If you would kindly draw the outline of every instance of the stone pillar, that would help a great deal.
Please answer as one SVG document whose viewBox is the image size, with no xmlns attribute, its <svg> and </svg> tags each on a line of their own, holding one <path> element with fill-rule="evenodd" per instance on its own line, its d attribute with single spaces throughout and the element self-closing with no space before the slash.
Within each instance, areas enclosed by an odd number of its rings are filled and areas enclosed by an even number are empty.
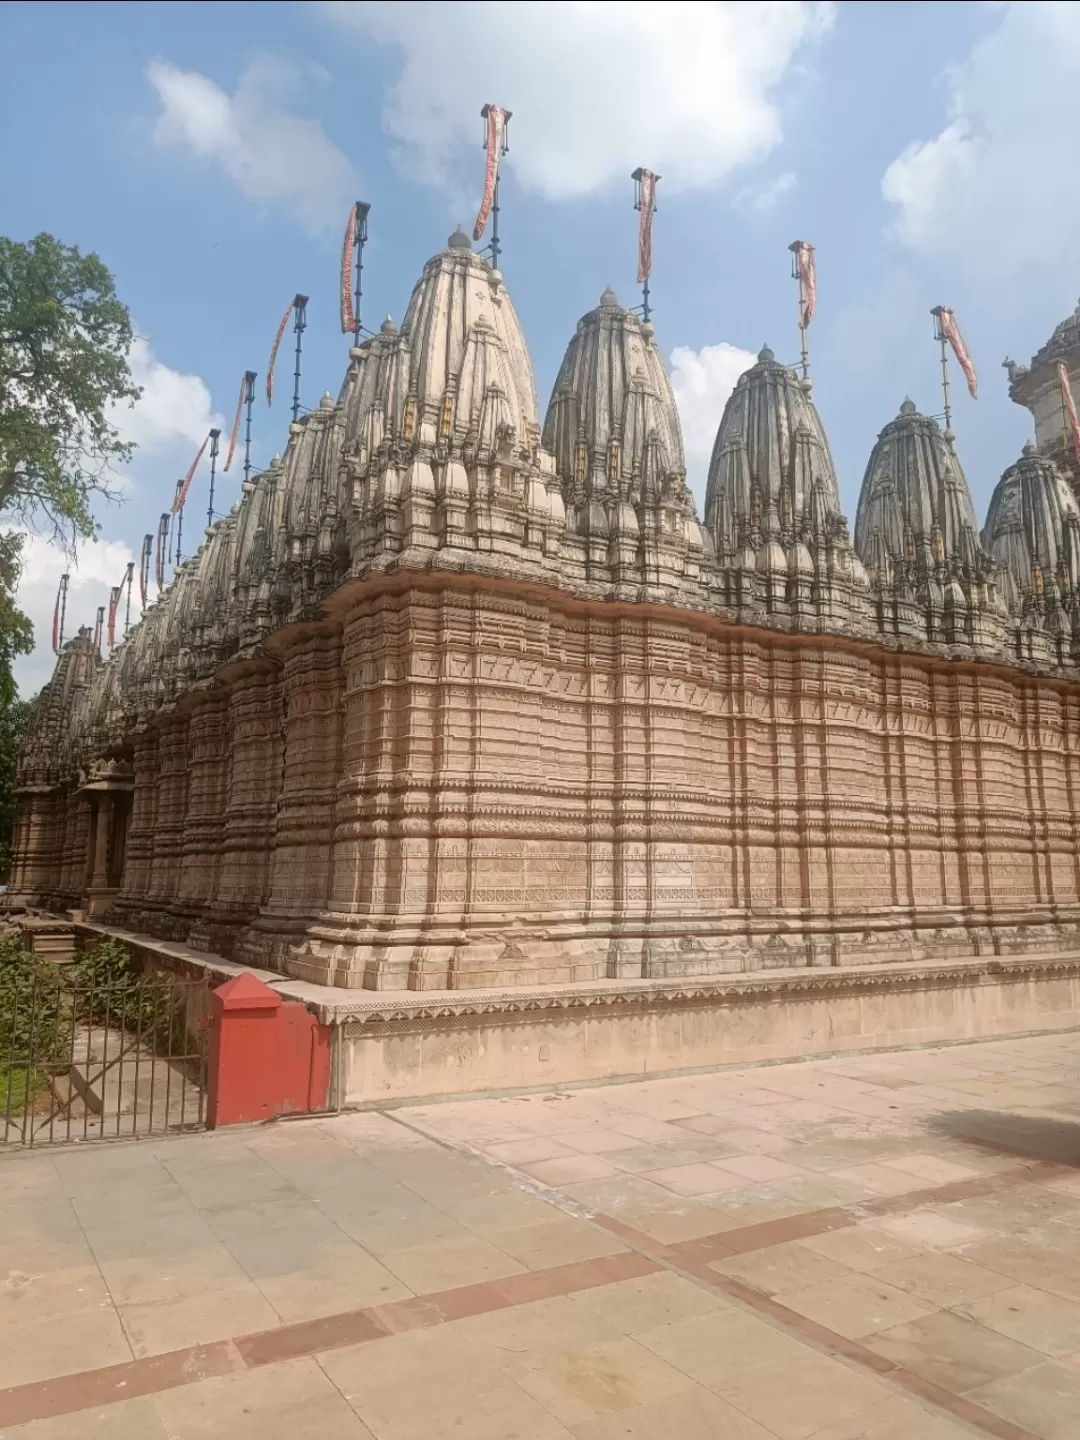
<svg viewBox="0 0 1080 1440">
<path fill-rule="evenodd" d="M 108 865 L 113 815 L 113 797 L 108 791 L 97 792 L 92 802 L 94 811 L 91 827 L 92 846 L 85 907 L 88 918 L 93 919 L 101 916 L 111 903 L 114 894 L 109 885 Z"/>
</svg>

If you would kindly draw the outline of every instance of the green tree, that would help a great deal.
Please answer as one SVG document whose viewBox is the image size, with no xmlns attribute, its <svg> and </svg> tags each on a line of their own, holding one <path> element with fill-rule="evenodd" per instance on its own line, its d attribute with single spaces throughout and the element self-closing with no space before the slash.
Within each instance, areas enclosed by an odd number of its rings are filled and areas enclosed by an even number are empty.
<svg viewBox="0 0 1080 1440">
<path fill-rule="evenodd" d="M 133 336 L 128 310 L 116 296 L 113 277 L 102 261 L 43 233 L 27 244 L 0 237 L 0 519 L 30 528 L 50 527 L 56 539 L 66 544 L 97 533 L 90 505 L 95 495 L 112 496 L 109 479 L 112 464 L 129 460 L 133 447 L 122 438 L 111 417 L 117 404 L 135 401 L 141 392 L 132 380 L 127 360 Z"/>
</svg>

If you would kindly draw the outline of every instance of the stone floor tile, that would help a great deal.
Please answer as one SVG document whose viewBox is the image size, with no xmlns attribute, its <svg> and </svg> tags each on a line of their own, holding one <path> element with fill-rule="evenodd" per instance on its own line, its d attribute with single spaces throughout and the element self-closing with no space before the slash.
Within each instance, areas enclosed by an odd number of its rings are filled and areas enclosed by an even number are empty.
<svg viewBox="0 0 1080 1440">
<path fill-rule="evenodd" d="M 794 1364 L 805 1352 L 805 1346 L 798 1340 L 743 1310 L 728 1308 L 675 1321 L 635 1334 L 637 1341 L 708 1388 L 715 1389 L 751 1369 L 772 1365 Z"/>
<path fill-rule="evenodd" d="M 317 1259 L 290 1270 L 255 1276 L 255 1283 L 275 1313 L 287 1324 L 323 1316 L 408 1298 L 415 1290 L 386 1263 L 367 1254 L 358 1246 L 343 1245 L 337 1249 L 324 1252 Z"/>
<path fill-rule="evenodd" d="M 0 1334 L 31 1320 L 59 1319 L 72 1313 L 97 1310 L 111 1305 L 111 1296 L 98 1267 L 93 1263 L 41 1271 L 14 1269 L 6 1271 L 0 1283 Z"/>
<path fill-rule="evenodd" d="M 805 1349 L 789 1363 L 775 1363 L 744 1370 L 709 1388 L 782 1440 L 805 1440 L 828 1425 L 835 1424 L 890 1399 L 890 1389 L 881 1381 L 818 1352 Z"/>
<path fill-rule="evenodd" d="M 876 1227 L 900 1238 L 931 1249 L 950 1249 L 961 1246 L 969 1246 L 985 1239 L 988 1233 L 984 1230 L 951 1220 L 930 1208 L 922 1207 L 908 1213 L 885 1217 L 875 1222 Z"/>
<path fill-rule="evenodd" d="M 972 1440 L 975 1433 L 971 1428 L 906 1398 L 895 1397 L 874 1405 L 844 1420 L 813 1433 L 809 1440 Z"/>
<path fill-rule="evenodd" d="M 625 1150 L 627 1146 L 627 1137 L 620 1132 L 598 1126 L 557 1133 L 558 1140 L 570 1150 L 580 1153 L 605 1156 L 610 1152 Z"/>
<path fill-rule="evenodd" d="M 997 1414 L 1027 1428 L 1043 1440 L 1075 1440 L 1080 1428 L 1080 1371 L 1049 1361 L 1040 1366 L 1003 1378 L 972 1392 L 969 1398 Z"/>
<path fill-rule="evenodd" d="M 864 1224 L 805 1238 L 798 1243 L 856 1271 L 869 1272 L 894 1262 L 928 1254 L 924 1248 L 910 1243 L 870 1225 Z"/>
<path fill-rule="evenodd" d="M 570 1146 L 550 1136 L 542 1135 L 485 1144 L 484 1152 L 509 1165 L 522 1165 L 560 1158 L 576 1153 L 576 1147 Z M 622 1147 L 627 1143 L 625 1137 L 619 1137 Z"/>
<path fill-rule="evenodd" d="M 520 1273 L 528 1268 L 495 1246 L 477 1236 L 470 1236 L 465 1239 L 419 1246 L 388 1252 L 381 1257 L 386 1268 L 416 1294 L 430 1293 Z"/>
<path fill-rule="evenodd" d="M 597 1156 L 577 1153 L 566 1157 L 543 1161 L 521 1167 L 530 1176 L 548 1186 L 557 1186 L 601 1179 L 618 1173 L 616 1167 Z"/>
<path fill-rule="evenodd" d="M 736 1175 L 709 1162 L 697 1162 L 646 1172 L 645 1178 L 682 1196 L 696 1196 L 704 1194 L 718 1194 L 745 1188 L 748 1183 L 746 1177 Z"/>
<path fill-rule="evenodd" d="M 717 1132 L 716 1138 L 724 1142 L 729 1148 L 729 1153 L 779 1153 L 790 1149 L 795 1142 L 787 1136 L 763 1129 L 756 1129 L 745 1123 L 733 1125 L 728 1129 Z M 740 1112 L 739 1119 L 745 1122 L 750 1117 Z"/>
<path fill-rule="evenodd" d="M 279 1323 L 279 1314 L 253 1281 L 244 1276 L 200 1288 L 194 1293 L 152 1303 L 119 1305 L 118 1312 L 136 1358 L 273 1327 Z"/>
<path fill-rule="evenodd" d="M 1080 1349 L 1080 1305 L 1043 1290 L 1024 1285 L 1000 1289 L 995 1293 L 968 1300 L 954 1307 L 959 1313 L 980 1324 L 1051 1356 L 1068 1356 Z"/>
<path fill-rule="evenodd" d="M 685 1319 L 731 1309 L 725 1301 L 707 1289 L 668 1271 L 663 1271 L 656 1274 L 578 1292 L 569 1298 L 575 1306 L 594 1312 L 622 1333 L 634 1335 Z"/>
<path fill-rule="evenodd" d="M 862 1186 L 866 1195 L 893 1196 L 924 1188 L 915 1178 L 900 1171 L 885 1163 L 869 1162 L 838 1168 L 829 1172 L 835 1177 Z"/>
<path fill-rule="evenodd" d="M 751 1182 L 767 1182 L 803 1176 L 807 1173 L 796 1165 L 772 1155 L 757 1153 L 751 1153 L 719 1159 L 716 1163 L 720 1168 Z"/>
<path fill-rule="evenodd" d="M 378 1440 L 431 1440 L 437 1436 L 460 1435 L 475 1440 L 552 1440 L 569 1433 L 553 1414 L 507 1374 L 490 1347 L 481 1349 L 447 1326 L 436 1331 L 414 1332 L 371 1345 L 323 1353 L 317 1362 Z"/>
<path fill-rule="evenodd" d="M 949 1254 L 928 1252 L 914 1257 L 890 1262 L 874 1269 L 875 1278 L 931 1302 L 941 1308 L 952 1307 L 1007 1288 L 1010 1283 L 1008 1278 L 965 1259 Z"/>
<path fill-rule="evenodd" d="M 155 1398 L 155 1404 L 170 1440 L 267 1440 L 267 1436 L 287 1436 L 289 1440 L 372 1440 L 372 1433 L 314 1360 L 304 1359 L 247 1373 L 219 1377 L 164 1392 Z"/>
<path fill-rule="evenodd" d="M 598 1309 L 579 1304 L 579 1294 L 562 1295 L 473 1316 L 451 1322 L 457 1341 L 478 1353 L 488 1353 L 498 1363 L 503 1364 L 535 1352 L 585 1348 L 620 1338 L 625 1332 L 623 1327 L 613 1323 L 613 1318 Z M 610 1286 L 603 1289 L 618 1289 L 622 1286 Z"/>
<path fill-rule="evenodd" d="M 965 1258 L 1005 1276 L 1016 1282 L 1049 1291 L 1065 1299 L 1080 1303 L 1080 1257 L 1074 1255 L 1069 1245 L 1056 1238 L 1051 1244 L 1037 1232 L 1021 1232 L 1015 1235 L 998 1237 L 973 1245 L 965 1246 L 962 1252 Z"/>
<path fill-rule="evenodd" d="M 699 1386 L 695 1385 L 651 1403 L 593 1417 L 570 1427 L 575 1440 L 670 1440 L 674 1434 L 680 1440 L 774 1440 L 773 1434 L 717 1396 Z"/>
<path fill-rule="evenodd" d="M 855 1339 L 920 1318 L 934 1312 L 937 1307 L 932 1303 L 885 1283 L 875 1274 L 855 1274 L 788 1292 L 780 1291 L 775 1297 L 780 1303 L 843 1336 Z"/>
<path fill-rule="evenodd" d="M 144 1397 L 48 1419 L 33 1421 L 23 1425 L 0 1429 L 0 1440 L 174 1440 L 164 1428 L 153 1398 Z"/>
<path fill-rule="evenodd" d="M 663 1400 L 693 1386 L 688 1376 L 630 1338 L 625 1336 L 585 1348 L 533 1353 L 506 1363 L 504 1369 L 514 1380 L 565 1425 L 572 1426 L 595 1416 L 626 1410 Z"/>
<path fill-rule="evenodd" d="M 887 1162 L 888 1166 L 911 1176 L 927 1185 L 943 1184 L 973 1177 L 981 1172 L 972 1167 L 948 1161 L 936 1155 L 921 1152 L 909 1155 L 896 1157 Z M 909 1188 L 918 1188 L 914 1184 Z"/>
<path fill-rule="evenodd" d="M 864 1342 L 870 1348 L 917 1374 L 959 1394 L 1031 1368 L 1046 1360 L 1040 1352 L 949 1311 L 939 1311 L 922 1319 L 868 1336 Z"/>
<path fill-rule="evenodd" d="M 70 1312 L 60 1317 L 50 1316 L 33 1318 L 5 1328 L 0 1354 L 0 1389 L 62 1375 L 124 1362 L 132 1359 L 132 1351 L 116 1312 L 105 1304 L 94 1308 Z"/>
<path fill-rule="evenodd" d="M 713 1262 L 710 1268 L 741 1281 L 768 1295 L 792 1291 L 851 1276 L 853 1272 L 843 1263 L 809 1248 L 798 1241 L 791 1241 Z"/>
<path fill-rule="evenodd" d="M 556 1214 L 545 1223 L 505 1229 L 486 1229 L 478 1232 L 482 1238 L 531 1270 L 543 1269 L 621 1252 L 626 1248 L 614 1235 L 584 1221 Z"/>
</svg>

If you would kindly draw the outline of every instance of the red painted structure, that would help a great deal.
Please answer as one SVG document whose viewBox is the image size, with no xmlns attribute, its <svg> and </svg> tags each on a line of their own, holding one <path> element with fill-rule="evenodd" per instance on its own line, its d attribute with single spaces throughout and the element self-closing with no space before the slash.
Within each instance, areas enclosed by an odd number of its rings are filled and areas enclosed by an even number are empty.
<svg viewBox="0 0 1080 1440">
<path fill-rule="evenodd" d="M 212 1023 L 208 1085 L 208 1123 L 210 1128 L 267 1120 L 282 1115 L 327 1109 L 330 1075 L 330 1032 L 300 1002 L 288 1001 L 247 971 L 212 991 Z"/>
</svg>

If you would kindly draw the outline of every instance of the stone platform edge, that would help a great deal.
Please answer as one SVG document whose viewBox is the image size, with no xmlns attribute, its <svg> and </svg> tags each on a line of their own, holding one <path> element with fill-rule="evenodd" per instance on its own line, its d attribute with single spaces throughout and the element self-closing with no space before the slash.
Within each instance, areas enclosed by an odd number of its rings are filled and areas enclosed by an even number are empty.
<svg viewBox="0 0 1080 1440">
<path fill-rule="evenodd" d="M 1080 977 L 1080 950 L 1030 953 L 1011 957 L 976 957 L 966 960 L 883 963 L 862 966 L 804 967 L 754 971 L 697 979 L 617 979 L 561 985 L 483 988 L 443 991 L 361 991 L 295 980 L 274 971 L 239 964 L 179 943 L 90 922 L 67 922 L 73 930 L 88 937 L 115 937 L 167 969 L 196 969 L 222 982 L 242 973 L 253 974 L 287 999 L 303 1002 L 322 1024 L 376 1027 L 389 1022 L 444 1022 L 454 1017 L 518 1017 L 566 1010 L 647 1010 L 656 1008 L 757 1003 L 768 998 L 843 997 L 916 988 L 952 988 L 958 985 Z"/>
</svg>

